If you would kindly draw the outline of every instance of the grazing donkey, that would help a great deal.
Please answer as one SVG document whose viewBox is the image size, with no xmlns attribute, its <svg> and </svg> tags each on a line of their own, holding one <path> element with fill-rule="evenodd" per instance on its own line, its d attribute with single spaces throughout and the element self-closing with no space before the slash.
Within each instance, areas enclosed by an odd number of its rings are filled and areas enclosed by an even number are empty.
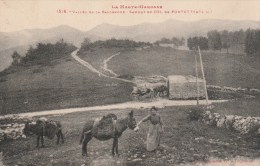
<svg viewBox="0 0 260 166">
<path fill-rule="evenodd" d="M 165 95 L 165 93 L 168 94 L 168 89 L 165 85 L 161 85 L 161 86 L 156 87 L 153 89 L 154 93 L 154 97 L 158 96 L 161 97 Z"/>
<path fill-rule="evenodd" d="M 102 130 L 102 127 L 99 128 L 97 123 L 95 120 L 87 121 L 83 129 L 82 135 L 80 140 L 80 144 L 83 143 L 82 146 L 82 154 L 83 156 L 87 156 L 87 145 L 88 143 L 93 137 L 97 139 L 98 140 L 104 141 L 106 140 L 113 139 L 112 154 L 114 156 L 116 151 L 117 156 L 118 154 L 118 139 L 127 128 L 129 128 L 133 130 L 136 126 L 136 121 L 134 117 L 133 116 L 133 111 L 131 111 L 128 115 L 127 117 L 121 119 L 115 120 L 117 119 L 115 115 L 114 114 L 110 114 L 105 117 L 108 119 L 110 118 L 113 122 L 109 123 L 111 127 L 111 123 L 115 127 L 111 128 L 110 127 L 110 132 L 107 132 L 104 130 Z M 97 128 L 101 130 L 100 132 L 96 132 Z M 102 123 L 102 119 L 100 119 L 98 123 Z M 106 133 L 103 134 L 102 132 L 106 132 Z M 109 125 L 108 123 L 107 126 Z"/>
<path fill-rule="evenodd" d="M 62 131 L 62 126 L 60 122 L 58 121 L 44 121 L 40 119 L 38 119 L 35 124 L 35 122 L 29 123 L 31 122 L 26 122 L 25 127 L 23 131 L 26 136 L 33 134 L 37 135 L 37 149 L 39 146 L 39 142 L 41 138 L 41 142 L 42 146 L 40 147 L 44 147 L 44 136 L 48 137 L 49 139 L 53 139 L 56 134 L 57 138 L 57 144 L 59 144 L 61 137 L 62 144 L 64 143 L 64 139 Z"/>
</svg>

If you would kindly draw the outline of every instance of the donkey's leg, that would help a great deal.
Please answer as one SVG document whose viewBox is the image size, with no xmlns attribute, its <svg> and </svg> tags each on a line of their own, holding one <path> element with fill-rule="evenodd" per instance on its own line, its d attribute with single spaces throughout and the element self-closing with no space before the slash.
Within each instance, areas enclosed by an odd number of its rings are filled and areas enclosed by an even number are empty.
<svg viewBox="0 0 260 166">
<path fill-rule="evenodd" d="M 61 129 L 59 130 L 62 143 L 63 145 L 64 143 L 64 137 Z"/>
<path fill-rule="evenodd" d="M 60 140 L 60 135 L 59 130 L 56 134 L 57 138 L 57 140 L 56 144 L 58 145 Z"/>
<path fill-rule="evenodd" d="M 115 154 L 115 150 L 117 155 L 118 155 L 118 136 L 115 135 L 114 139 L 113 140 L 112 153 L 113 157 Z"/>
<path fill-rule="evenodd" d="M 86 134 L 85 135 L 83 140 L 82 149 L 82 154 L 83 156 L 87 156 L 87 146 L 88 142 L 92 139 L 92 133 L 88 133 Z"/>
<path fill-rule="evenodd" d="M 44 144 L 44 138 L 43 137 L 45 136 L 41 135 L 40 138 L 41 138 L 41 142 L 42 146 L 41 145 L 42 148 L 45 147 Z"/>
<path fill-rule="evenodd" d="M 40 135 L 37 135 L 37 143 L 36 147 L 39 148 Z"/>
<path fill-rule="evenodd" d="M 114 151 L 116 142 L 115 138 L 113 139 L 112 152 L 113 157 L 115 155 Z"/>
<path fill-rule="evenodd" d="M 116 136 L 115 138 L 116 142 L 116 146 L 115 149 L 116 147 L 116 152 L 117 156 L 119 156 L 118 149 L 118 137 Z"/>
</svg>

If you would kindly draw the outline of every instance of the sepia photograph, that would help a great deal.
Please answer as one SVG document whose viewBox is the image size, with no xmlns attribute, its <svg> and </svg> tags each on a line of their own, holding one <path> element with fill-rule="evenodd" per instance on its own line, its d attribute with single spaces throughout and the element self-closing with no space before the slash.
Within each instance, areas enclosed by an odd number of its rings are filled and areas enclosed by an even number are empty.
<svg viewBox="0 0 260 166">
<path fill-rule="evenodd" d="M 109 0 L 0 0 L 0 166 L 260 166 L 260 0 Z"/>
</svg>

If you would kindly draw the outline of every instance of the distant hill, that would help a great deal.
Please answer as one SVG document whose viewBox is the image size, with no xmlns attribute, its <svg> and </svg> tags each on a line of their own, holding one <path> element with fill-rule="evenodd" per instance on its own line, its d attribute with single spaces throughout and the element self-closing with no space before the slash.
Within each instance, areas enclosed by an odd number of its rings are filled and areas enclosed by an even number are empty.
<svg viewBox="0 0 260 166">
<path fill-rule="evenodd" d="M 79 47 L 84 38 L 87 37 L 93 41 L 103 39 L 115 38 L 120 39 L 124 39 L 126 38 L 138 41 L 153 42 L 162 38 L 163 37 L 173 37 L 173 36 L 186 38 L 191 36 L 200 35 L 205 36 L 208 31 L 216 29 L 219 30 L 223 30 L 225 29 L 231 31 L 251 28 L 253 29 L 260 28 L 260 21 L 243 21 L 221 20 L 214 19 L 212 20 L 203 20 L 191 22 L 188 22 L 176 20 L 169 20 L 159 23 L 144 23 L 136 25 L 130 26 L 121 26 L 109 24 L 107 23 L 101 24 L 88 31 L 82 31 L 72 27 L 64 25 L 48 29 L 28 29 L 20 31 L 14 32 L 0 32 L 0 71 L 4 68 L 10 64 L 10 57 L 9 53 L 15 50 L 15 48 L 22 48 L 23 51 L 31 45 L 33 45 L 39 42 L 45 42 L 53 43 L 57 41 L 62 38 L 67 42 L 70 42 Z M 24 54 L 19 52 L 19 49 L 17 53 Z"/>
<path fill-rule="evenodd" d="M 59 26 L 54 28 L 48 29 L 32 29 L 24 30 L 16 32 L 0 33 L 0 50 L 3 50 L 19 46 L 35 44 L 36 42 L 45 41 L 50 42 L 59 40 L 60 38 L 64 38 L 64 40 L 68 40 L 68 42 L 72 42 L 78 44 L 80 44 L 83 37 L 81 37 L 83 32 L 74 28 L 72 28 L 68 26 Z"/>
<path fill-rule="evenodd" d="M 203 20 L 191 22 L 180 21 L 176 20 L 169 20 L 159 23 L 146 23 L 130 26 L 118 26 L 105 23 L 98 26 L 85 33 L 88 35 L 98 35 L 104 38 L 113 38 L 111 37 L 120 38 L 128 38 L 139 41 L 153 42 L 164 37 L 169 37 L 173 36 L 180 37 L 187 37 L 199 35 L 206 36 L 207 32 L 211 30 L 226 30 L 233 31 L 243 29 L 245 30 L 249 28 L 255 29 L 260 27 L 260 21 L 242 21 L 220 20 L 215 19 L 213 20 Z"/>
<path fill-rule="evenodd" d="M 15 50 L 16 51 L 22 56 L 26 56 L 25 55 L 27 51 L 29 46 L 27 45 L 23 46 L 21 46 L 15 47 L 0 51 L 0 71 L 1 71 L 8 67 L 12 62 L 12 60 L 11 56 Z"/>
</svg>

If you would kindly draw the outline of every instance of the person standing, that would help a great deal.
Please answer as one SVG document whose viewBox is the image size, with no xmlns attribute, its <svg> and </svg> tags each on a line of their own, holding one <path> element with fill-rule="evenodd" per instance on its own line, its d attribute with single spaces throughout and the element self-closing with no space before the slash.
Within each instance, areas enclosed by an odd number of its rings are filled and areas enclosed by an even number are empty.
<svg viewBox="0 0 260 166">
<path fill-rule="evenodd" d="M 160 144 L 160 138 L 163 131 L 163 126 L 160 115 L 159 116 L 158 110 L 157 108 L 153 106 L 150 110 L 150 114 L 145 117 L 138 123 L 136 128 L 133 130 L 138 131 L 139 129 L 139 125 L 143 122 L 150 121 L 149 128 L 147 136 L 146 147 L 147 151 L 156 151 L 158 147 Z"/>
</svg>

